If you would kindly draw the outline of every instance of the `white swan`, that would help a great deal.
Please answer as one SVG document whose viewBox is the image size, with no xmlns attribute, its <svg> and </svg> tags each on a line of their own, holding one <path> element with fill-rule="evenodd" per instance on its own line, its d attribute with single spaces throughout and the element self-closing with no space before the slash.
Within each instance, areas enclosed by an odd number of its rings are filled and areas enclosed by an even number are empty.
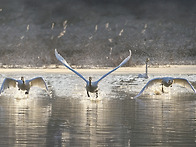
<svg viewBox="0 0 196 147">
<path fill-rule="evenodd" d="M 98 80 L 94 82 L 92 82 L 92 77 L 89 77 L 89 81 L 82 76 L 82 75 L 72 68 L 70 66 L 62 56 L 58 53 L 56 49 L 55 50 L 55 55 L 57 59 L 69 69 L 83 79 L 86 83 L 86 88 L 88 97 L 90 97 L 89 92 L 94 93 L 96 93 L 96 99 L 98 96 L 98 83 L 104 78 L 111 73 L 116 70 L 123 65 L 130 59 L 131 55 L 131 50 L 129 50 L 130 54 L 127 58 L 126 58 L 115 68 L 104 75 Z"/>
<path fill-rule="evenodd" d="M 44 89 L 47 91 L 48 91 L 48 88 L 45 82 L 42 77 L 37 77 L 30 80 L 24 80 L 24 77 L 21 77 L 21 80 L 16 80 L 12 78 L 5 78 L 3 82 L 1 87 L 0 94 L 6 89 L 10 87 L 16 87 L 16 83 L 17 85 L 19 90 L 27 91 L 24 93 L 27 94 L 28 94 L 30 89 L 32 86 L 36 86 Z"/>
<path fill-rule="evenodd" d="M 148 57 L 146 60 L 146 73 L 142 74 L 140 74 L 139 73 L 138 78 L 146 78 L 147 80 L 148 76 L 148 63 L 150 59 Z"/>
<path fill-rule="evenodd" d="M 181 78 L 165 77 L 161 77 L 163 78 L 155 78 L 149 81 L 143 88 L 138 95 L 137 95 L 133 98 L 136 98 L 140 96 L 144 90 L 157 83 L 160 83 L 162 86 L 162 91 L 164 94 L 163 86 L 167 87 L 172 86 L 173 83 L 175 83 L 188 88 L 192 89 L 194 92 L 195 94 L 196 92 L 196 91 L 189 81 L 187 79 Z"/>
</svg>

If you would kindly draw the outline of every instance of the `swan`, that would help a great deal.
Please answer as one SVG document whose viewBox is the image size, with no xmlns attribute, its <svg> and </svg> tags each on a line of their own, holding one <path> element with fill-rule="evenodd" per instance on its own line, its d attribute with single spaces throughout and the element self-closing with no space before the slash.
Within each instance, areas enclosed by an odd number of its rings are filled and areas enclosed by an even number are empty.
<svg viewBox="0 0 196 147">
<path fill-rule="evenodd" d="M 181 78 L 165 77 L 161 77 L 163 78 L 155 78 L 150 80 L 143 88 L 138 95 L 137 95 L 133 98 L 136 98 L 140 96 L 144 90 L 157 83 L 160 83 L 162 86 L 162 90 L 163 94 L 164 92 L 163 86 L 167 87 L 171 86 L 171 87 L 173 86 L 171 85 L 175 83 L 188 88 L 192 89 L 194 92 L 195 94 L 196 92 L 196 91 L 189 81 L 187 79 Z"/>
<path fill-rule="evenodd" d="M 90 97 L 89 92 L 94 93 L 96 93 L 96 99 L 98 96 L 98 83 L 104 78 L 111 73 L 116 70 L 123 65 L 130 59 L 131 55 L 131 50 L 129 50 L 130 53 L 128 57 L 126 58 L 116 67 L 101 77 L 101 78 L 94 82 L 92 82 L 92 77 L 89 77 L 89 80 L 88 80 L 82 76 L 82 75 L 72 68 L 70 66 L 62 56 L 58 53 L 56 49 L 55 50 L 55 55 L 58 60 L 65 66 L 80 77 L 86 82 L 86 86 L 87 96 Z"/>
<path fill-rule="evenodd" d="M 142 74 L 140 74 L 139 73 L 138 78 L 146 78 L 147 80 L 148 76 L 148 63 L 150 59 L 148 57 L 146 60 L 146 73 Z"/>
<path fill-rule="evenodd" d="M 0 90 L 0 94 L 6 89 L 10 87 L 16 87 L 16 83 L 18 87 L 18 90 L 21 90 L 26 91 L 25 94 L 29 94 L 29 91 L 32 86 L 36 86 L 44 89 L 47 91 L 48 91 L 48 88 L 45 82 L 42 77 L 38 77 L 28 80 L 24 80 L 24 77 L 21 77 L 21 80 L 17 80 L 12 78 L 5 78 L 3 82 Z"/>
</svg>

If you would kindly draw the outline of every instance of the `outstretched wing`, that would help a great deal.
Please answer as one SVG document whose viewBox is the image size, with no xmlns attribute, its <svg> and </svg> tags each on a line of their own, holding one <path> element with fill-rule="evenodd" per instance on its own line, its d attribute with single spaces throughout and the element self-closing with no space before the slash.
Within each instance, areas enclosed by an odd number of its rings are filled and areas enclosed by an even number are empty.
<svg viewBox="0 0 196 147">
<path fill-rule="evenodd" d="M 34 78 L 30 80 L 25 80 L 29 83 L 30 87 L 36 86 L 37 87 L 39 87 L 46 90 L 47 92 L 48 90 L 48 88 L 45 82 L 42 77 L 38 77 Z"/>
<path fill-rule="evenodd" d="M 6 89 L 10 87 L 16 87 L 16 84 L 17 80 L 10 78 L 5 78 L 3 82 L 1 87 L 0 94 Z"/>
<path fill-rule="evenodd" d="M 126 58 L 115 68 L 104 75 L 98 80 L 95 82 L 97 83 L 107 76 L 108 75 L 116 70 L 127 62 L 128 62 L 129 58 L 130 60 L 131 54 L 131 50 L 129 50 L 130 54 L 127 58 Z"/>
<path fill-rule="evenodd" d="M 174 78 L 174 83 L 178 84 L 187 88 L 188 88 L 192 89 L 196 94 L 196 91 L 189 81 L 187 79 L 181 78 Z"/>
<path fill-rule="evenodd" d="M 150 80 L 142 89 L 139 94 L 134 97 L 135 98 L 139 97 L 143 92 L 144 90 L 148 88 L 157 83 L 162 83 L 162 78 L 155 78 L 151 80 Z"/>
<path fill-rule="evenodd" d="M 88 80 L 87 80 L 79 73 L 72 68 L 70 66 L 62 56 L 58 53 L 56 49 L 55 50 L 55 55 L 58 60 L 65 66 L 69 69 L 80 77 L 87 83 L 88 83 Z"/>
</svg>

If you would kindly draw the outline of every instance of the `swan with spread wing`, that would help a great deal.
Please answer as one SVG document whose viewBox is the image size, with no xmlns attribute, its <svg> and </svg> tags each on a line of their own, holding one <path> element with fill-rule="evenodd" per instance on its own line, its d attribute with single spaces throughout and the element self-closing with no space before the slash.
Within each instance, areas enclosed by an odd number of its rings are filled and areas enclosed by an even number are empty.
<svg viewBox="0 0 196 147">
<path fill-rule="evenodd" d="M 123 65 L 130 59 L 131 55 L 131 50 L 129 50 L 130 53 L 128 57 L 126 58 L 116 67 L 101 77 L 101 78 L 94 82 L 92 82 L 92 77 L 89 77 L 89 80 L 88 80 L 82 76 L 82 75 L 72 68 L 70 66 L 62 56 L 58 53 L 56 49 L 55 50 L 55 55 L 58 60 L 65 66 L 70 70 L 76 74 L 83 79 L 86 83 L 86 89 L 88 97 L 90 97 L 89 92 L 94 93 L 96 93 L 96 99 L 98 96 L 98 83 L 104 78 L 111 73 L 116 70 Z"/>
<path fill-rule="evenodd" d="M 172 84 L 178 84 L 187 88 L 192 89 L 195 94 L 196 92 L 196 91 L 189 81 L 188 80 L 184 78 L 179 78 L 167 77 L 163 77 L 161 78 L 155 78 L 149 81 L 143 88 L 140 92 L 139 94 L 134 97 L 135 98 L 139 97 L 143 92 L 146 89 L 150 87 L 155 84 L 160 83 L 162 86 L 162 91 L 164 94 L 164 91 L 163 86 L 168 87 L 172 87 Z"/>
<path fill-rule="evenodd" d="M 41 88 L 46 90 L 47 92 L 48 90 L 48 88 L 45 82 L 42 77 L 38 77 L 28 80 L 24 80 L 24 77 L 21 77 L 21 80 L 17 80 L 12 78 L 5 78 L 3 82 L 0 90 L 0 94 L 6 89 L 12 87 L 16 87 L 17 84 L 19 90 L 21 90 L 25 91 L 25 94 L 29 94 L 29 91 L 32 86 L 40 87 Z"/>
</svg>

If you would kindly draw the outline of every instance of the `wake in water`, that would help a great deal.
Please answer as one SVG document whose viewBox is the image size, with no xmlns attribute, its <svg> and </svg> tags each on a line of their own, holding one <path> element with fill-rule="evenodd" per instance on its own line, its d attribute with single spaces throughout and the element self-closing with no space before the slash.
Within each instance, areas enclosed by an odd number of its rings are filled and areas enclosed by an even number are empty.
<svg viewBox="0 0 196 147">
<path fill-rule="evenodd" d="M 15 88 L 6 89 L 2 94 L 2 96 L 18 98 L 26 98 L 31 97 L 36 98 L 36 97 L 55 98 L 68 98 L 81 99 L 85 100 L 88 99 L 85 89 L 85 83 L 78 77 L 73 74 L 47 74 L 49 75 L 43 74 L 45 75 L 40 75 L 44 78 L 49 89 L 50 97 L 48 95 L 48 93 L 44 92 L 46 91 L 36 87 L 32 87 L 29 93 L 29 96 L 25 95 L 23 91 L 19 91 Z M 131 99 L 136 96 L 149 80 L 157 77 L 157 75 L 149 75 L 149 79 L 137 78 L 137 75 L 130 75 L 128 74 L 124 75 L 112 74 L 105 80 L 100 83 L 100 87 L 99 100 L 106 99 L 123 99 L 128 97 Z M 169 95 L 167 94 L 175 95 L 181 93 L 188 93 L 192 94 L 193 92 L 181 86 L 174 84 L 172 87 L 163 89 L 166 93 L 162 94 L 161 89 L 161 84 L 156 84 L 152 86 L 144 91 L 140 98 L 149 97 L 147 98 L 152 98 L 153 96 L 157 97 L 161 97 L 163 95 Z M 193 86 L 196 87 L 196 83 L 192 81 L 196 78 L 196 75 L 184 75 L 180 77 L 188 79 Z M 95 73 L 91 75 L 94 79 L 99 79 L 100 75 Z M 17 78 L 21 75 L 9 75 L 9 77 Z M 27 78 L 32 78 L 32 75 L 28 74 L 23 76 Z M 96 94 L 92 94 L 92 99 L 96 99 Z M 4 83 L 3 82 L 3 78 L 0 79 L 0 84 Z M 84 77 L 87 77 L 89 75 L 84 74 Z M 177 77 L 177 75 L 172 75 L 173 77 Z"/>
</svg>

